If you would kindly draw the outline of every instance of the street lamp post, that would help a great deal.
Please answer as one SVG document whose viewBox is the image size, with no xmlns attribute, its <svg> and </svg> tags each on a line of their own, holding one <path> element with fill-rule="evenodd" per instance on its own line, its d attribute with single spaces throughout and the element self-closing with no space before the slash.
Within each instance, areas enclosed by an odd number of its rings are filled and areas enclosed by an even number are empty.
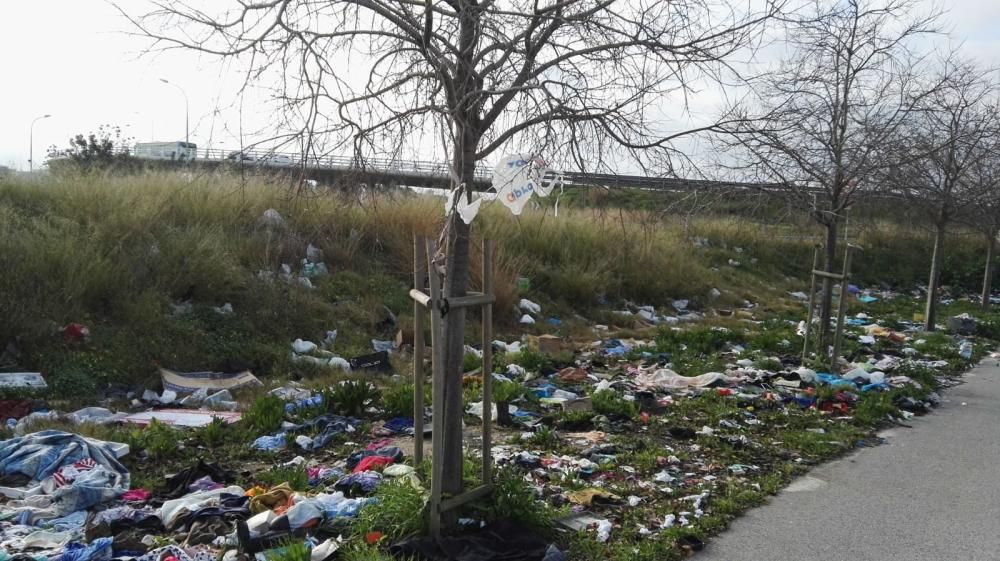
<svg viewBox="0 0 1000 561">
<path fill-rule="evenodd" d="M 29 133 L 29 172 L 33 172 L 33 130 L 35 123 L 39 120 L 51 117 L 51 114 L 45 114 L 45 115 L 37 117 L 32 121 L 30 126 Z"/>
<path fill-rule="evenodd" d="M 185 144 L 189 143 L 189 104 L 188 97 L 183 89 L 178 84 L 170 82 L 164 78 L 160 78 L 160 81 L 164 83 L 172 86 L 176 88 L 181 92 L 184 97 L 185 101 Z"/>
</svg>

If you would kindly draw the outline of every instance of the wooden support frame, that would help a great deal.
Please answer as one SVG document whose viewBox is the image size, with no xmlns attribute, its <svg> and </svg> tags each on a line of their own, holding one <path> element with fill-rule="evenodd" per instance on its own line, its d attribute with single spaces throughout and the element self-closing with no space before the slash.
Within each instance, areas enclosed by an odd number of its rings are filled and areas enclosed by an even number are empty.
<svg viewBox="0 0 1000 561">
<path fill-rule="evenodd" d="M 851 267 L 852 255 L 854 251 L 863 251 L 860 245 L 848 244 L 845 253 L 844 267 L 841 273 L 834 273 L 818 269 L 821 245 L 815 245 L 813 264 L 811 275 L 807 317 L 805 325 L 802 358 L 803 364 L 807 360 L 810 345 L 811 333 L 811 324 L 814 317 L 814 310 L 816 299 L 816 282 L 818 278 L 828 278 L 840 282 L 841 286 L 834 344 L 831 355 L 826 356 L 831 372 L 835 372 L 836 361 L 840 353 L 847 302 L 847 285 L 851 277 Z M 823 341 L 817 340 L 817 357 L 826 354 L 824 350 L 819 348 Z"/>
<path fill-rule="evenodd" d="M 430 532 L 436 538 L 442 533 L 441 514 L 493 493 L 492 430 L 492 308 L 495 301 L 494 286 L 493 245 L 490 240 L 484 240 L 482 246 L 482 292 L 468 292 L 463 296 L 448 298 L 443 295 L 441 281 L 432 262 L 438 248 L 433 241 L 414 237 L 414 287 L 409 294 L 414 303 L 414 461 L 418 464 L 423 461 L 424 406 L 423 399 L 425 343 L 424 339 L 425 319 L 429 322 L 431 335 L 433 407 L 444 403 L 445 383 L 444 317 L 450 308 L 479 307 L 482 313 L 483 414 L 482 485 L 453 497 L 442 497 L 442 476 L 444 469 L 444 459 L 441 454 L 433 454 L 431 462 L 431 494 L 429 502 Z M 436 412 L 432 416 L 432 451 L 444 450 L 444 417 Z"/>
</svg>

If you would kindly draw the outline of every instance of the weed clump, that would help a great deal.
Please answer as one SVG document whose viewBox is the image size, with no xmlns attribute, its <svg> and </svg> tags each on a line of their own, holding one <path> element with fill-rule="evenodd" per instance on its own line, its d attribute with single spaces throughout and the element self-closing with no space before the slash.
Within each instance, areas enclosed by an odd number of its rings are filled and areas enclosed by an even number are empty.
<svg viewBox="0 0 1000 561">
<path fill-rule="evenodd" d="M 591 400 L 593 409 L 596 413 L 610 417 L 608 418 L 630 419 L 634 418 L 638 413 L 638 408 L 635 403 L 626 399 L 620 394 L 612 390 L 600 390 L 591 395 Z"/>
</svg>

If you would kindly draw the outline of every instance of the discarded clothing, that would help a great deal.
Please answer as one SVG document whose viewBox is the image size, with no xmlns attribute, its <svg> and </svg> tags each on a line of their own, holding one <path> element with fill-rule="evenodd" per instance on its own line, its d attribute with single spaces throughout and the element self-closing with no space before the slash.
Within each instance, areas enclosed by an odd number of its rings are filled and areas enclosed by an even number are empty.
<svg viewBox="0 0 1000 561">
<path fill-rule="evenodd" d="M 287 482 L 280 485 L 273 487 L 265 493 L 255 495 L 250 498 L 250 509 L 251 513 L 256 514 L 268 510 L 287 509 L 291 504 L 291 498 L 294 492 Z"/>
<path fill-rule="evenodd" d="M 206 490 L 190 488 L 197 480 L 207 477 L 217 483 L 229 483 L 235 480 L 234 474 L 213 462 L 209 462 L 199 459 L 197 463 L 176 473 L 167 477 L 166 482 L 168 491 L 164 496 L 172 499 L 181 497 L 194 490 Z"/>
<path fill-rule="evenodd" d="M 108 447 L 77 435 L 58 431 L 43 431 L 37 433 L 0 442 L 0 475 L 23 474 L 45 483 L 45 492 L 52 497 L 52 511 L 58 515 L 64 515 L 116 499 L 129 488 L 129 472 L 118 460 Z M 64 467 L 71 466 L 82 460 L 93 461 L 93 467 L 81 472 L 78 467 L 71 470 L 72 480 L 65 480 L 65 472 L 59 473 Z"/>
<path fill-rule="evenodd" d="M 365 471 L 367 472 L 353 473 L 345 476 L 341 478 L 335 483 L 334 488 L 348 495 L 367 494 L 371 494 L 382 480 L 382 475 L 374 471 Z"/>
<path fill-rule="evenodd" d="M 387 446 L 374 450 L 365 450 L 353 453 L 346 461 L 347 467 L 353 470 L 365 459 L 371 457 L 382 457 L 391 459 L 390 463 L 401 462 L 404 456 L 400 448 L 393 446 Z"/>
<path fill-rule="evenodd" d="M 102 561 L 111 559 L 113 538 L 99 538 L 86 545 L 74 542 L 66 545 L 62 555 L 58 557 L 58 561 Z"/>
<path fill-rule="evenodd" d="M 122 495 L 121 499 L 126 502 L 146 502 L 152 497 L 152 493 L 145 489 L 132 489 Z"/>
<path fill-rule="evenodd" d="M 437 541 L 429 537 L 416 537 L 407 539 L 390 547 L 389 552 L 396 557 L 416 557 L 430 561 L 544 561 L 551 550 L 549 544 L 526 528 L 508 521 L 497 521 L 480 531 L 474 533 L 440 537 Z M 553 552 L 547 559 L 559 559 Z"/>
<path fill-rule="evenodd" d="M 378 456 L 370 456 L 362 459 L 354 468 L 353 473 L 359 473 L 367 471 L 380 471 L 395 461 L 392 457 Z"/>
</svg>

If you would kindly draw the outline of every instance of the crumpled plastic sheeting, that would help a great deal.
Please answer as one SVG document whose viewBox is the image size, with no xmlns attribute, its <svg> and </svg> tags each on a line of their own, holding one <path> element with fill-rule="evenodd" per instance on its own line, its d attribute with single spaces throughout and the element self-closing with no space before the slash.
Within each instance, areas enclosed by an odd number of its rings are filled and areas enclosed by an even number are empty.
<svg viewBox="0 0 1000 561">
<path fill-rule="evenodd" d="M 40 482 L 52 476 L 63 467 L 87 458 L 93 459 L 99 466 L 69 484 L 58 488 L 51 493 L 52 502 L 51 511 L 60 516 L 88 508 L 118 498 L 129 488 L 130 482 L 129 472 L 117 459 L 111 450 L 75 434 L 49 430 L 0 442 L 0 475 L 24 474 Z"/>
<path fill-rule="evenodd" d="M 707 387 L 717 382 L 729 383 L 731 378 L 722 373 L 711 372 L 697 376 L 683 376 L 669 369 L 643 370 L 635 377 L 635 382 L 640 388 L 649 389 L 679 389 Z"/>
</svg>

